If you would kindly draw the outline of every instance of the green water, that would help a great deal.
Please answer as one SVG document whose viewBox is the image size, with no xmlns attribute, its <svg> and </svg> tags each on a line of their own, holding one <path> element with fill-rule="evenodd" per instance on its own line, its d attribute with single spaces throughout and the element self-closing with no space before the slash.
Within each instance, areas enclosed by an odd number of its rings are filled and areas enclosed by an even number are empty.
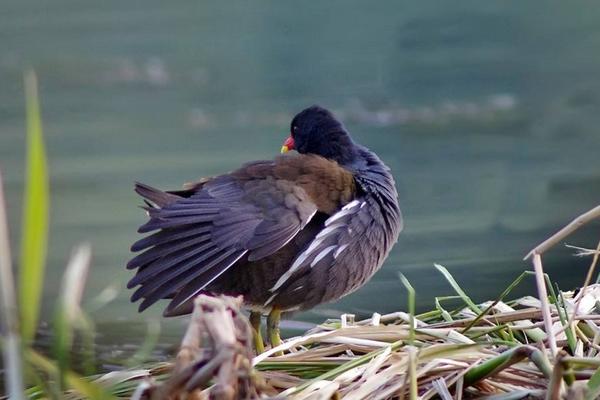
<svg viewBox="0 0 600 400">
<path fill-rule="evenodd" d="M 336 110 L 356 139 L 377 152 L 395 172 L 407 227 L 385 266 L 365 288 L 341 301 L 295 317 L 299 321 L 318 321 L 341 312 L 388 312 L 405 307 L 405 293 L 397 275 L 403 271 L 416 287 L 421 308 L 430 307 L 433 295 L 451 294 L 451 290 L 431 265 L 435 262 L 445 265 L 477 301 L 495 296 L 527 266 L 521 256 L 562 224 L 600 202 L 600 6 L 590 2 L 369 2 L 344 1 L 316 2 L 266 1 L 262 2 L 68 1 L 6 0 L 0 10 L 0 166 L 6 178 L 13 242 L 17 244 L 23 183 L 24 119 L 21 75 L 25 67 L 34 66 L 39 76 L 52 185 L 51 235 L 45 308 L 49 310 L 58 290 L 60 277 L 71 248 L 83 239 L 93 244 L 94 262 L 87 288 L 88 300 L 112 284 L 119 294 L 111 304 L 95 312 L 103 344 L 139 343 L 141 320 L 161 314 L 158 306 L 139 316 L 124 286 L 132 274 L 124 269 L 137 226 L 145 220 L 131 187 L 134 179 L 169 189 L 187 181 L 233 169 L 244 161 L 274 156 L 287 135 L 290 118 L 302 108 L 315 102 Z M 565 289 L 582 282 L 588 260 L 573 263 L 567 249 L 557 249 L 544 260 L 549 272 Z M 582 246 L 594 247 L 599 231 L 597 223 L 569 241 Z M 178 337 L 184 322 L 173 321 L 165 327 Z M 530 284 L 516 294 L 530 292 Z"/>
</svg>

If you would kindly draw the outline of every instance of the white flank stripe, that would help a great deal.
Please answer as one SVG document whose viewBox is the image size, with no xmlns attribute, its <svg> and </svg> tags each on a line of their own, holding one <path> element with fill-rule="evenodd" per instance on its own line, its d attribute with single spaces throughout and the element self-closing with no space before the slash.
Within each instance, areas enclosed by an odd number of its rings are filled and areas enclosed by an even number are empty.
<svg viewBox="0 0 600 400">
<path fill-rule="evenodd" d="M 310 255 L 308 251 L 301 253 L 300 255 L 292 265 L 278 280 L 275 284 L 269 291 L 274 292 L 280 288 L 289 278 L 303 263 L 308 257 Z"/>
<path fill-rule="evenodd" d="M 281 276 L 272 288 L 268 289 L 272 292 L 274 292 L 280 288 L 283 284 L 288 279 L 292 272 L 291 273 L 289 269 L 288 271 Z"/>
<path fill-rule="evenodd" d="M 328 219 L 326 220 L 325 225 L 325 226 L 329 226 L 332 223 L 353 212 L 351 209 L 344 209 L 336 213 Z"/>
<path fill-rule="evenodd" d="M 341 227 L 345 226 L 346 225 L 339 224 L 335 225 L 329 226 L 322 230 L 317 236 L 317 238 L 323 238 L 332 232 Z"/>
<path fill-rule="evenodd" d="M 324 257 L 335 248 L 338 246 L 336 245 L 332 245 L 322 250 L 315 258 L 311 263 L 311 268 L 313 267 Z"/>
<path fill-rule="evenodd" d="M 309 255 L 317 249 L 323 241 L 323 238 L 317 236 L 312 242 L 308 249 L 303 252 L 303 254 Z"/>
<path fill-rule="evenodd" d="M 328 226 L 335 221 L 353 212 L 354 212 L 354 208 L 361 204 L 358 200 L 355 200 L 350 203 L 349 203 L 345 206 L 338 212 L 333 215 L 325 222 L 325 226 Z"/>
<path fill-rule="evenodd" d="M 349 209 L 354 207 L 360 203 L 359 200 L 353 200 L 353 201 L 345 205 L 342 209 L 343 210 Z"/>
<path fill-rule="evenodd" d="M 273 295 L 269 297 L 267 301 L 264 303 L 263 307 L 267 307 L 274 299 L 278 294 L 279 293 L 274 293 Z"/>
<path fill-rule="evenodd" d="M 300 228 L 302 229 L 303 228 L 309 223 L 314 216 L 318 210 L 316 208 L 312 213 L 306 220 L 307 221 L 302 221 Z"/>
<path fill-rule="evenodd" d="M 339 248 L 334 252 L 333 256 L 335 260 L 348 246 L 348 244 L 343 244 L 345 245 L 339 246 Z"/>
</svg>

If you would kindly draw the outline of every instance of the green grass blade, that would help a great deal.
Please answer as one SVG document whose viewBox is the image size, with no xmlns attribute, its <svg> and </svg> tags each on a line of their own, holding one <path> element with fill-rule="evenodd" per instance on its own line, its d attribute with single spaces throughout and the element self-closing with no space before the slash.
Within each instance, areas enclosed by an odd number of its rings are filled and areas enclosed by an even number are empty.
<svg viewBox="0 0 600 400">
<path fill-rule="evenodd" d="M 470 309 L 479 315 L 482 311 L 470 298 L 462 289 L 450 273 L 446 268 L 439 264 L 434 264 L 435 268 L 444 275 L 446 279 L 455 291 Z"/>
<path fill-rule="evenodd" d="M 400 274 L 400 278 L 403 284 L 406 288 L 408 292 L 408 305 L 410 318 L 409 337 L 408 344 L 413 345 L 415 337 L 415 291 L 413 287 L 408 280 L 404 275 L 405 274 Z"/>
<path fill-rule="evenodd" d="M 587 392 L 585 395 L 585 400 L 592 400 L 598 398 L 600 395 L 600 368 L 594 372 L 587 384 Z"/>
<path fill-rule="evenodd" d="M 546 282 L 552 297 L 554 301 L 561 324 L 564 328 L 564 330 L 571 353 L 571 354 L 575 354 L 576 348 L 576 341 L 572 327 L 568 325 L 568 312 L 564 300 L 562 293 L 557 284 L 556 289 L 556 293 L 552 286 L 548 275 L 545 273 Z"/>
<path fill-rule="evenodd" d="M 442 304 L 441 306 L 440 298 L 436 296 L 434 300 L 436 309 L 440 312 L 441 317 L 447 322 L 453 322 L 453 319 L 449 312 L 443 308 Z"/>
<path fill-rule="evenodd" d="M 88 317 L 86 313 L 82 312 L 78 316 L 76 324 L 78 328 L 81 339 L 81 353 L 82 359 L 81 364 L 81 368 L 85 375 L 91 375 L 96 372 L 95 340 L 96 334 L 95 325 L 92 319 Z"/>
<path fill-rule="evenodd" d="M 499 297 L 490 304 L 483 312 L 479 313 L 475 319 L 463 329 L 462 333 L 465 334 L 470 328 L 474 326 L 498 304 L 498 302 L 503 301 L 506 296 L 517 286 L 518 286 L 525 277 L 529 275 L 527 272 L 523 272 L 501 293 Z"/>
<path fill-rule="evenodd" d="M 525 358 L 529 358 L 538 368 L 542 372 L 546 378 L 550 377 L 552 368 L 547 363 L 540 350 L 532 346 L 526 345 L 515 347 L 468 370 L 464 377 L 465 386 L 470 386 L 509 367 L 514 364 L 519 362 Z"/>
<path fill-rule="evenodd" d="M 160 338 L 161 326 L 159 321 L 155 319 L 147 320 L 147 333 L 145 338 L 139 348 L 136 352 L 126 364 L 128 367 L 132 368 L 143 363 L 150 358 L 152 352 L 156 346 Z"/>
<path fill-rule="evenodd" d="M 21 317 L 21 330 L 24 343 L 30 343 L 34 338 L 38 321 L 41 298 L 43 287 L 45 263 L 47 246 L 49 196 L 47 167 L 41 120 L 36 77 L 34 71 L 28 71 L 25 75 L 25 86 L 27 133 L 26 177 L 24 198 L 23 223 L 21 245 L 21 263 L 19 285 L 19 302 Z"/>
<path fill-rule="evenodd" d="M 54 352 L 58 367 L 61 387 L 65 384 L 65 375 L 69 368 L 73 341 L 75 332 L 73 331 L 79 327 L 77 323 L 82 313 L 80 305 L 89 268 L 91 259 L 91 248 L 89 244 L 83 244 L 76 247 L 66 268 L 61 285 L 61 293 L 56 305 L 54 324 Z"/>
<path fill-rule="evenodd" d="M 84 378 L 73 372 L 65 372 L 65 380 L 67 388 L 71 389 L 90 399 L 115 399 L 115 397 L 109 393 L 101 386 Z M 50 360 L 43 355 L 30 348 L 31 349 L 26 350 L 26 359 L 33 366 L 51 376 L 56 376 L 59 372 L 58 367 Z"/>
</svg>

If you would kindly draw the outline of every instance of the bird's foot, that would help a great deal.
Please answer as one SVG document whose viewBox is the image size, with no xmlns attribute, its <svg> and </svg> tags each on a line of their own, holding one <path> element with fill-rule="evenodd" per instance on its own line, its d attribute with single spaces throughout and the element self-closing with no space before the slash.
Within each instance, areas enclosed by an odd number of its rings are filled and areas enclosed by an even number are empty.
<svg viewBox="0 0 600 400">
<path fill-rule="evenodd" d="M 263 353 L 265 350 L 264 344 L 261 332 L 261 321 L 262 315 L 260 312 L 256 312 L 252 311 L 249 317 L 252 329 L 254 345 L 255 350 L 257 355 Z"/>
<path fill-rule="evenodd" d="M 273 308 L 269 314 L 267 318 L 267 334 L 270 340 L 271 348 L 274 348 L 278 346 L 282 343 L 280 335 L 280 330 L 279 326 L 281 317 L 281 310 L 277 308 Z M 283 355 L 283 351 L 279 351 L 273 355 L 279 356 Z"/>
</svg>

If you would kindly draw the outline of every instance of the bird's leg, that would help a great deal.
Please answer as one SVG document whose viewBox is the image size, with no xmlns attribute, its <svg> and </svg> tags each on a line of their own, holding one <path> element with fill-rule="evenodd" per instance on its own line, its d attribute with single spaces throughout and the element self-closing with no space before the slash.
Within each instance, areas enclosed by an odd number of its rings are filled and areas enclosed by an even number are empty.
<svg viewBox="0 0 600 400">
<path fill-rule="evenodd" d="M 254 342 L 255 352 L 256 350 L 257 355 L 262 353 L 265 351 L 264 344 L 261 332 L 261 322 L 262 314 L 259 312 L 251 311 L 249 319 L 251 324 Z"/>
<path fill-rule="evenodd" d="M 275 348 L 281 344 L 280 331 L 279 325 L 281 316 L 281 310 L 275 307 L 274 307 L 268 315 L 267 320 L 267 334 L 270 340 L 271 348 Z M 281 352 L 275 355 L 282 355 Z"/>
</svg>

